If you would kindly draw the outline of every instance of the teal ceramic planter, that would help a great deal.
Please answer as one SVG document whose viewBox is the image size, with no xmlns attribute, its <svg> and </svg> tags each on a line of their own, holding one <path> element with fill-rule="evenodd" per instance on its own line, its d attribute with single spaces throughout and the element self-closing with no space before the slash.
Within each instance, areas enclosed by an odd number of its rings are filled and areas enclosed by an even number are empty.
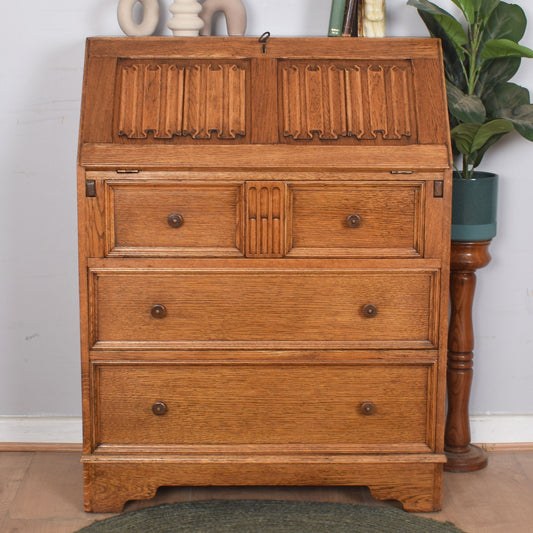
<svg viewBox="0 0 533 533">
<path fill-rule="evenodd" d="M 454 173 L 452 203 L 452 241 L 470 242 L 489 241 L 496 235 L 497 227 L 497 208 L 498 176 L 492 173 L 484 172 L 474 172 L 474 177 L 466 180 L 459 177 L 457 173 Z"/>
</svg>

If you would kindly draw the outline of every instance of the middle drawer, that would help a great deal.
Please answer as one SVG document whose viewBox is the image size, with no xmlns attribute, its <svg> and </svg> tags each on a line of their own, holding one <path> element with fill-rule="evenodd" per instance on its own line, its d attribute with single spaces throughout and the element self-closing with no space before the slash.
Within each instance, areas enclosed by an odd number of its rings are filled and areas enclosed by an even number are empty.
<svg viewBox="0 0 533 533">
<path fill-rule="evenodd" d="M 439 278 L 437 269 L 371 268 L 348 266 L 341 268 L 323 268 L 308 266 L 277 266 L 249 268 L 247 262 L 240 262 L 238 266 L 227 266 L 199 268 L 192 262 L 190 267 L 175 268 L 121 268 L 103 267 L 90 269 L 91 344 L 97 349 L 143 349 L 216 347 L 227 348 L 362 348 L 433 348 L 437 343 Z"/>
</svg>

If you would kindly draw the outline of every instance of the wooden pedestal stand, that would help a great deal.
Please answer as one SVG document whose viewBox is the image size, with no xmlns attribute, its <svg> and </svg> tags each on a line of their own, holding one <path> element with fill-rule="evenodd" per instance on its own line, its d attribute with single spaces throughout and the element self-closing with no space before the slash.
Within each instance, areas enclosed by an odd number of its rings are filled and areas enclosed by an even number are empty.
<svg viewBox="0 0 533 533">
<path fill-rule="evenodd" d="M 451 277 L 450 281 L 451 301 L 451 311 L 448 342 L 448 368 L 447 377 L 448 407 L 445 434 L 445 450 L 448 461 L 444 468 L 448 471 L 457 472 L 469 472 L 484 468 L 487 464 L 487 454 L 480 448 L 470 444 L 469 401 L 473 372 L 473 353 L 474 341 L 472 321 L 472 306 L 476 281 L 475 270 L 487 265 L 491 259 L 488 249 L 490 241 L 476 242 L 462 242 L 452 241 L 451 252 Z"/>
</svg>

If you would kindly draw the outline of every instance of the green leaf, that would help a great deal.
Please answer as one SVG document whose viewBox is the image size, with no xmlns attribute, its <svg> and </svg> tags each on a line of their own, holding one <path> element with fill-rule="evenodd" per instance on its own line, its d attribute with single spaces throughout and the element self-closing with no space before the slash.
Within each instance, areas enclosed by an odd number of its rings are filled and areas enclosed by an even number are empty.
<svg viewBox="0 0 533 533">
<path fill-rule="evenodd" d="M 472 154 L 471 161 L 473 168 L 475 168 L 479 166 L 486 152 L 506 134 L 498 134 L 490 138 L 485 145 L 478 150 Z"/>
<path fill-rule="evenodd" d="M 485 146 L 497 136 L 501 136 L 512 131 L 514 127 L 512 123 L 504 119 L 496 119 L 482 125 L 470 124 L 460 124 L 451 131 L 451 137 L 458 151 L 466 157 L 470 164 L 476 159 L 477 153 L 480 150 L 486 151 Z"/>
<path fill-rule="evenodd" d="M 517 43 L 521 40 L 524 35 L 527 23 L 526 15 L 520 6 L 506 3 L 501 1 L 497 8 L 492 12 L 485 29 L 484 42 L 494 39 L 508 39 Z"/>
<path fill-rule="evenodd" d="M 521 63 L 521 58 L 515 57 L 509 58 L 499 58 L 488 61 L 484 63 L 477 86 L 476 85 L 475 94 L 479 95 L 484 101 L 490 94 L 498 84 L 506 82 L 512 78 L 517 72 Z"/>
<path fill-rule="evenodd" d="M 482 0 L 479 12 L 481 17 L 485 20 L 488 20 L 489 18 L 500 3 L 500 0 Z"/>
<path fill-rule="evenodd" d="M 433 17 L 436 23 L 438 23 L 449 39 L 461 59 L 464 59 L 464 47 L 468 41 L 467 35 L 461 24 L 454 17 L 431 2 L 427 0 L 408 0 L 408 4 L 416 8 L 421 12 L 427 13 Z"/>
<path fill-rule="evenodd" d="M 533 141 L 533 105 L 528 103 L 517 107 L 510 112 L 505 114 L 505 118 L 513 124 L 518 133 L 529 141 Z"/>
<path fill-rule="evenodd" d="M 448 107 L 451 114 L 461 122 L 477 124 L 482 124 L 486 118 L 486 110 L 480 98 L 474 95 L 467 95 L 447 80 L 446 85 L 448 101 Z"/>
<path fill-rule="evenodd" d="M 513 131 L 514 127 L 508 120 L 502 119 L 496 119 L 482 125 L 475 135 L 472 145 L 472 152 L 476 151 L 483 147 L 493 136 L 504 134 Z"/>
<path fill-rule="evenodd" d="M 472 0 L 452 0 L 452 2 L 460 8 L 468 24 L 473 24 L 475 19 L 475 15 L 476 7 L 477 2 L 473 2 Z"/>
<path fill-rule="evenodd" d="M 419 10 L 423 11 L 435 16 L 445 16 L 451 18 L 453 18 L 451 14 L 439 7 L 433 3 L 427 0 L 408 0 L 407 5 L 414 7 Z"/>
<path fill-rule="evenodd" d="M 466 90 L 466 80 L 461 60 L 455 47 L 445 32 L 435 18 L 427 13 L 420 11 L 418 13 L 428 29 L 431 36 L 441 39 L 442 45 L 445 72 L 446 78 L 462 90 Z"/>
<path fill-rule="evenodd" d="M 505 57 L 522 57 L 533 58 L 533 50 L 520 45 L 513 41 L 506 39 L 497 39 L 493 40 L 489 40 L 485 45 L 481 55 L 483 60 Z"/>
<path fill-rule="evenodd" d="M 530 103 L 530 95 L 527 89 L 512 83 L 502 83 L 495 86 L 485 101 L 486 108 L 490 116 L 495 118 L 499 117 L 508 118 L 512 115 L 513 110 L 518 107 Z"/>
<path fill-rule="evenodd" d="M 451 130 L 451 137 L 458 151 L 467 157 L 471 155 L 473 142 L 476 135 L 481 126 L 474 124 L 460 124 Z"/>
</svg>

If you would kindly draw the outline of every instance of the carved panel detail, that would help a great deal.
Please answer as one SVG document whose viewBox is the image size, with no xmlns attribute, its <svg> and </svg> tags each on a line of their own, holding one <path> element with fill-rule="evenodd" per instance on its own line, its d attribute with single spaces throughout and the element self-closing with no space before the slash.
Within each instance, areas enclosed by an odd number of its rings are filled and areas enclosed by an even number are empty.
<svg viewBox="0 0 533 533">
<path fill-rule="evenodd" d="M 230 63 L 213 64 L 198 62 L 185 64 L 144 62 L 123 62 L 119 64 L 119 77 L 120 82 L 117 126 L 119 135 L 132 139 L 145 139 L 152 131 L 154 139 L 169 139 L 175 136 L 189 135 L 196 139 L 211 139 L 213 135 L 220 139 L 233 139 L 246 134 L 246 65 Z"/>
<path fill-rule="evenodd" d="M 315 135 L 324 140 L 345 137 L 354 137 L 358 139 L 375 139 L 379 136 L 386 140 L 398 140 L 412 136 L 411 118 L 413 110 L 413 104 L 411 96 L 412 77 L 409 61 L 394 65 L 385 63 L 333 65 L 329 63 L 285 62 L 281 64 L 281 76 L 283 107 L 283 135 L 299 140 L 312 139 Z"/>
<path fill-rule="evenodd" d="M 287 201 L 287 185 L 280 182 L 246 182 L 245 218 L 246 222 L 246 257 L 282 257 L 285 252 L 285 224 Z"/>
</svg>

